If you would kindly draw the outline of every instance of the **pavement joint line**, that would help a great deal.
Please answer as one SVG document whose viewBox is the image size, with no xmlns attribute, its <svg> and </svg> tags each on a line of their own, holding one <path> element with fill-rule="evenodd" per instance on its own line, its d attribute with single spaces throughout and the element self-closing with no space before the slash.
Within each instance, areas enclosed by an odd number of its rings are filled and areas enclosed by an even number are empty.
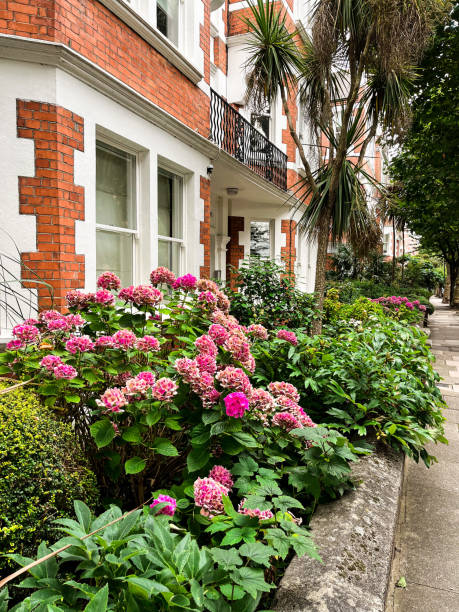
<svg viewBox="0 0 459 612">
<path fill-rule="evenodd" d="M 428 588 L 435 591 L 440 591 L 448 593 L 451 593 L 459 595 L 459 591 L 458 591 L 451 589 L 447 589 L 439 587 L 434 587 L 430 585 L 422 583 L 407 581 L 407 588 L 411 585 L 420 586 Z"/>
</svg>

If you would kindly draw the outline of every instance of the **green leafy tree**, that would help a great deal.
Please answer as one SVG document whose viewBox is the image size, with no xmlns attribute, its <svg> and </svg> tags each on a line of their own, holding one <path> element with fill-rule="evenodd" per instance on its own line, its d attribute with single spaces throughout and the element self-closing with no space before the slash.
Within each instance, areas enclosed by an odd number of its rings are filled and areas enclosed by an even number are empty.
<svg viewBox="0 0 459 612">
<path fill-rule="evenodd" d="M 317 255 L 315 285 L 319 308 L 323 305 L 326 274 L 327 250 L 330 235 L 337 242 L 347 233 L 359 236 L 362 243 L 368 227 L 372 228 L 364 183 L 375 183 L 364 169 L 366 149 L 376 136 L 378 125 L 393 130 L 407 115 L 410 88 L 414 75 L 414 69 L 446 4 L 446 0 L 318 0 L 313 10 L 310 35 L 289 30 L 286 12 L 279 11 L 273 1 L 258 0 L 251 3 L 251 16 L 245 21 L 252 34 L 248 47 L 250 54 L 248 65 L 248 95 L 255 104 L 264 105 L 280 94 L 290 133 L 298 151 L 304 169 L 305 179 L 299 187 L 298 195 L 307 206 L 301 206 L 302 216 L 300 226 L 310 234 L 317 236 Z M 295 128 L 288 100 L 296 97 L 298 91 L 301 97 L 312 127 L 318 138 L 327 138 L 327 154 L 314 172 Z M 356 146 L 360 146 L 359 158 L 354 164 L 348 155 Z M 316 319 L 313 332 L 321 332 L 321 320 Z"/>
<path fill-rule="evenodd" d="M 457 179 L 459 171 L 459 160 L 457 153 L 459 142 L 459 5 L 457 1 L 451 13 L 450 23 L 438 30 L 433 43 L 423 59 L 421 77 L 417 83 L 413 104 L 413 122 L 400 153 L 391 163 L 391 175 L 403 185 L 400 194 L 402 209 L 410 229 L 420 237 L 422 247 L 442 255 L 449 265 L 451 282 L 449 298 L 450 304 L 454 304 L 454 294 L 459 272 L 459 189 Z"/>
</svg>

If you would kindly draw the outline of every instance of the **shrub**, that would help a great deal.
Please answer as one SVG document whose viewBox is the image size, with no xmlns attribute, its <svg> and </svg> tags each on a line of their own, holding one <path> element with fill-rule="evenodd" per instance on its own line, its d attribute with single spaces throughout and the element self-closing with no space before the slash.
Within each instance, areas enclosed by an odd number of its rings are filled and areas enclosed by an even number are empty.
<svg viewBox="0 0 459 612">
<path fill-rule="evenodd" d="M 260 323 L 270 329 L 283 325 L 293 328 L 301 328 L 309 329 L 315 314 L 315 299 L 313 295 L 304 293 L 295 289 L 290 280 L 285 274 L 285 268 L 272 261 L 253 257 L 248 260 L 244 261 L 237 271 L 238 292 L 226 290 L 231 300 L 231 314 L 237 317 L 241 324 L 248 325 L 255 323 Z"/>
<path fill-rule="evenodd" d="M 54 538 L 55 530 L 52 524 L 54 519 L 65 516 L 72 512 L 74 499 L 82 497 L 94 506 L 98 497 L 95 478 L 75 443 L 75 438 L 70 426 L 57 421 L 50 410 L 41 406 L 35 393 L 19 388 L 0 395 L 0 549 L 5 553 L 16 552 L 27 555 L 34 551 L 41 540 Z M 0 569 L 6 571 L 11 564 L 4 558 L 0 558 Z M 7 389 L 7 383 L 0 383 L 0 389 Z"/>
</svg>

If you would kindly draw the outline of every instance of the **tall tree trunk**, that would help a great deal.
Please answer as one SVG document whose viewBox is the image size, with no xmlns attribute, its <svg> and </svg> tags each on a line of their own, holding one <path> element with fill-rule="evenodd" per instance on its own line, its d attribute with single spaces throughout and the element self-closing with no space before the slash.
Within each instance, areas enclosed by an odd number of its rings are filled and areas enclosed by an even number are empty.
<svg viewBox="0 0 459 612">
<path fill-rule="evenodd" d="M 402 286 L 404 282 L 405 257 L 405 228 L 403 225 L 402 230 Z"/>
<path fill-rule="evenodd" d="M 395 281 L 396 258 L 396 234 L 395 219 L 394 217 L 392 221 L 393 237 L 393 247 L 392 268 L 392 283 L 396 282 Z"/>
<path fill-rule="evenodd" d="M 312 328 L 312 335 L 316 335 L 322 333 L 322 313 L 326 281 L 327 254 L 327 250 L 329 239 L 331 211 L 331 206 L 328 205 L 320 222 L 318 227 L 317 246 L 315 281 L 315 287 L 314 291 L 317 296 L 317 301 L 316 305 L 320 313 L 319 318 L 313 321 Z"/>
<path fill-rule="evenodd" d="M 455 293 L 457 278 L 459 270 L 458 262 L 453 262 L 455 263 L 449 265 L 450 275 L 449 301 L 450 307 L 454 307 L 455 297 Z"/>
</svg>

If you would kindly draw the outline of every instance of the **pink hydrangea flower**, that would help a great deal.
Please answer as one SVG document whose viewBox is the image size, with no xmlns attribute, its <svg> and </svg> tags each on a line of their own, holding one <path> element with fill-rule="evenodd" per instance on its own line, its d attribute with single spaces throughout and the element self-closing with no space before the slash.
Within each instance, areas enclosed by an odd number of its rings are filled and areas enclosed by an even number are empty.
<svg viewBox="0 0 459 612">
<path fill-rule="evenodd" d="M 117 290 L 121 287 L 121 282 L 118 276 L 112 272 L 106 271 L 99 276 L 97 280 L 97 287 L 108 290 Z"/>
<path fill-rule="evenodd" d="M 111 292 L 106 289 L 102 288 L 97 291 L 94 295 L 94 301 L 98 304 L 106 306 L 112 305 L 115 301 L 115 297 L 114 296 Z"/>
<path fill-rule="evenodd" d="M 152 387 L 152 397 L 158 400 L 163 401 L 171 401 L 177 393 L 178 387 L 176 383 L 172 379 L 164 377 L 156 381 Z"/>
<path fill-rule="evenodd" d="M 31 325 L 35 326 L 40 324 L 40 321 L 36 319 L 32 318 L 31 318 L 24 320 L 24 322 L 23 323 L 27 325 Z"/>
<path fill-rule="evenodd" d="M 75 354 L 78 352 L 88 352 L 94 350 L 95 345 L 92 341 L 89 336 L 71 336 L 69 340 L 65 344 L 66 348 L 70 353 Z"/>
<path fill-rule="evenodd" d="M 257 338 L 261 340 L 266 340 L 268 337 L 268 332 L 266 328 L 262 325 L 260 324 L 253 324 L 248 327 L 248 333 Z"/>
<path fill-rule="evenodd" d="M 273 425 L 279 426 L 287 431 L 291 431 L 292 429 L 301 428 L 301 424 L 291 413 L 287 412 L 278 412 L 273 416 L 272 421 Z"/>
<path fill-rule="evenodd" d="M 202 401 L 202 403 L 205 408 L 209 408 L 217 404 L 220 398 L 221 393 L 212 387 L 206 391 L 200 396 Z"/>
<path fill-rule="evenodd" d="M 133 347 L 137 339 L 136 335 L 131 331 L 127 329 L 121 329 L 113 334 L 113 340 L 115 348 L 127 349 Z"/>
<path fill-rule="evenodd" d="M 95 401 L 99 406 L 107 408 L 110 412 L 121 412 L 121 409 L 128 404 L 128 401 L 124 394 L 122 390 L 116 387 L 114 387 L 106 390 L 100 398 L 100 399 Z"/>
<path fill-rule="evenodd" d="M 213 324 L 209 327 L 208 334 L 217 345 L 223 345 L 229 337 L 229 333 L 222 325 L 218 324 Z"/>
<path fill-rule="evenodd" d="M 252 374 L 255 372 L 256 364 L 255 360 L 252 354 L 250 353 L 246 361 L 242 361 L 241 364 Z"/>
<path fill-rule="evenodd" d="M 224 399 L 225 407 L 227 416 L 238 418 L 242 418 L 245 412 L 249 407 L 249 402 L 247 397 L 244 393 L 238 392 L 234 392 L 227 395 Z"/>
<path fill-rule="evenodd" d="M 197 282 L 197 289 L 202 292 L 207 291 L 209 291 L 215 294 L 219 291 L 218 286 L 215 282 L 209 279 L 199 279 Z"/>
<path fill-rule="evenodd" d="M 143 394 L 151 387 L 145 380 L 134 377 L 136 378 L 131 378 L 127 380 L 125 384 L 125 388 L 124 392 L 129 395 L 134 395 Z"/>
<path fill-rule="evenodd" d="M 174 366 L 177 372 L 183 379 L 186 383 L 190 384 L 199 378 L 200 372 L 198 364 L 196 360 L 187 358 L 180 358 L 175 361 Z"/>
<path fill-rule="evenodd" d="M 298 345 L 298 341 L 296 336 L 293 332 L 286 330 L 278 330 L 276 337 L 280 339 L 288 342 L 294 346 Z"/>
<path fill-rule="evenodd" d="M 194 495 L 195 505 L 202 508 L 208 515 L 214 515 L 223 513 L 224 510 L 222 496 L 228 494 L 228 489 L 222 484 L 209 477 L 204 479 L 198 478 L 194 484 Z"/>
<path fill-rule="evenodd" d="M 268 389 L 274 397 L 286 396 L 292 399 L 296 402 L 299 402 L 300 398 L 300 395 L 296 387 L 290 383 L 284 382 L 273 382 L 268 385 Z"/>
<path fill-rule="evenodd" d="M 151 387 L 155 382 L 156 378 L 154 372 L 150 371 L 140 371 L 142 372 L 138 373 L 136 378 L 143 380 Z"/>
<path fill-rule="evenodd" d="M 37 341 L 39 337 L 39 330 L 35 326 L 31 325 L 24 324 L 20 324 L 15 326 L 12 331 L 13 335 L 24 343 L 27 344 L 33 343 Z"/>
<path fill-rule="evenodd" d="M 225 343 L 224 347 L 230 352 L 237 361 L 241 362 L 245 362 L 248 360 L 250 353 L 250 345 L 244 337 L 238 333 L 232 333 L 228 339 Z"/>
<path fill-rule="evenodd" d="M 267 391 L 263 389 L 254 389 L 251 394 L 249 401 L 249 406 L 250 414 L 259 419 L 266 427 L 269 423 L 267 418 L 276 411 L 276 406 L 274 397 Z"/>
<path fill-rule="evenodd" d="M 211 478 L 220 483 L 224 486 L 229 490 L 233 487 L 234 482 L 233 481 L 232 476 L 230 471 L 224 467 L 220 465 L 215 465 L 211 470 L 209 474 L 209 478 Z"/>
<path fill-rule="evenodd" d="M 217 368 L 217 364 L 214 356 L 206 353 L 202 353 L 197 356 L 195 360 L 198 366 L 198 367 L 201 372 L 207 372 L 213 376 L 216 372 Z"/>
<path fill-rule="evenodd" d="M 19 339 L 13 339 L 6 344 L 6 350 L 17 350 L 21 349 L 25 347 L 25 344 Z"/>
<path fill-rule="evenodd" d="M 48 321 L 62 318 L 63 315 L 58 311 L 56 310 L 43 310 L 39 315 L 40 321 L 48 322 Z"/>
<path fill-rule="evenodd" d="M 101 336 L 96 339 L 95 344 L 96 348 L 113 348 L 114 346 L 114 341 L 113 336 Z"/>
<path fill-rule="evenodd" d="M 61 317 L 61 318 L 52 319 L 47 322 L 46 326 L 49 331 L 68 331 L 71 327 L 65 317 Z"/>
<path fill-rule="evenodd" d="M 192 390 L 199 395 L 206 396 L 208 395 L 210 391 L 214 388 L 214 380 L 211 374 L 207 372 L 200 372 L 199 376 L 192 382 Z"/>
<path fill-rule="evenodd" d="M 157 514 L 162 514 L 170 516 L 174 516 L 176 508 L 177 503 L 175 499 L 167 495 L 159 494 L 157 498 L 150 504 L 150 508 L 154 508 L 158 504 L 167 502 L 167 505 L 162 508 Z"/>
<path fill-rule="evenodd" d="M 218 349 L 216 345 L 212 339 L 209 335 L 203 335 L 198 337 L 195 342 L 195 346 L 201 354 L 207 354 L 211 355 L 215 357 L 218 353 Z"/>
<path fill-rule="evenodd" d="M 66 302 L 69 307 L 80 308 L 85 308 L 89 304 L 94 302 L 95 298 L 95 293 L 86 293 L 79 290 L 70 290 L 66 295 Z"/>
<path fill-rule="evenodd" d="M 241 392 L 248 396 L 251 394 L 252 387 L 249 379 L 242 369 L 231 366 L 227 366 L 216 374 L 216 378 L 222 387 Z"/>
<path fill-rule="evenodd" d="M 140 351 L 147 352 L 157 351 L 160 349 L 160 345 L 159 341 L 156 337 L 147 335 L 137 339 L 135 343 L 135 348 Z"/>
<path fill-rule="evenodd" d="M 77 377 L 78 373 L 72 366 L 61 363 L 53 368 L 53 373 L 56 379 L 66 379 L 70 380 Z"/>
<path fill-rule="evenodd" d="M 261 521 L 262 520 L 268 520 L 273 518 L 273 513 L 269 510 L 265 510 L 263 511 L 258 508 L 252 509 L 245 508 L 244 506 L 247 500 L 244 497 L 239 504 L 238 509 L 238 513 L 242 514 L 247 515 L 253 518 L 257 518 Z"/>
<path fill-rule="evenodd" d="M 198 297 L 198 302 L 202 304 L 204 304 L 212 308 L 212 309 L 216 308 L 217 301 L 217 297 L 210 291 L 204 291 L 206 292 L 201 292 Z"/>
<path fill-rule="evenodd" d="M 126 302 L 131 302 L 133 301 L 133 297 L 134 287 L 132 284 L 131 286 L 124 288 L 119 291 L 118 297 Z"/>
<path fill-rule="evenodd" d="M 190 274 L 183 275 L 184 276 L 177 278 L 173 284 L 173 288 L 176 289 L 181 288 L 185 290 L 191 290 L 195 289 L 197 282 L 197 278 Z"/>
<path fill-rule="evenodd" d="M 217 299 L 217 305 L 219 309 L 225 313 L 228 313 L 230 309 L 230 302 L 229 298 L 221 291 L 219 289 L 216 293 Z"/>
<path fill-rule="evenodd" d="M 55 355 L 50 354 L 45 356 L 44 356 L 40 362 L 40 366 L 46 368 L 49 372 L 53 371 L 56 366 L 62 364 L 62 361 L 60 357 Z"/>
<path fill-rule="evenodd" d="M 131 299 L 136 305 L 141 306 L 154 306 L 158 304 L 163 298 L 163 293 L 158 289 L 154 287 L 147 285 L 139 285 L 133 289 Z"/>
<path fill-rule="evenodd" d="M 66 321 L 68 322 L 69 328 L 70 330 L 73 326 L 77 328 L 83 326 L 86 322 L 86 320 L 79 314 L 70 314 L 65 316 Z"/>
<path fill-rule="evenodd" d="M 172 286 L 176 279 L 175 274 L 170 270 L 164 267 L 159 267 L 152 271 L 150 275 L 150 280 L 151 284 L 155 286 L 161 284 L 166 284 Z"/>
<path fill-rule="evenodd" d="M 426 310 L 426 306 L 422 305 L 420 305 L 419 308 L 420 311 L 425 312 Z"/>
</svg>

